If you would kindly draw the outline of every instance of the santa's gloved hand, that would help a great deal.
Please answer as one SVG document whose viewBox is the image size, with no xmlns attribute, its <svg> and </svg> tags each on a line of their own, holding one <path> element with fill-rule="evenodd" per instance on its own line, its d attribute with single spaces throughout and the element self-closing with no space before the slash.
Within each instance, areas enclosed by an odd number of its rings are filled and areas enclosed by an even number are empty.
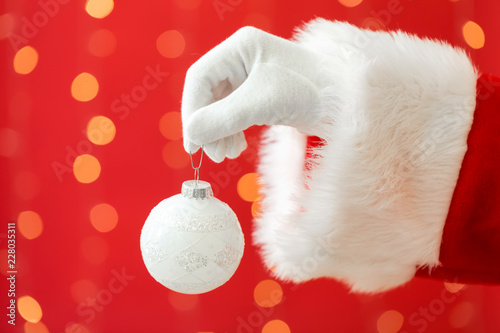
<svg viewBox="0 0 500 333">
<path fill-rule="evenodd" d="M 322 64 L 329 61 L 323 54 L 310 51 L 295 43 L 275 36 L 251 27 L 244 27 L 210 51 L 191 66 L 186 75 L 182 104 L 182 114 L 184 145 L 187 152 L 195 152 L 201 145 L 212 160 L 219 162 L 226 158 L 236 158 L 247 146 L 243 131 L 253 125 L 286 125 L 295 127 L 300 131 L 308 133 L 322 118 L 316 107 L 320 100 L 321 90 L 330 85 L 333 78 L 320 70 Z"/>
</svg>

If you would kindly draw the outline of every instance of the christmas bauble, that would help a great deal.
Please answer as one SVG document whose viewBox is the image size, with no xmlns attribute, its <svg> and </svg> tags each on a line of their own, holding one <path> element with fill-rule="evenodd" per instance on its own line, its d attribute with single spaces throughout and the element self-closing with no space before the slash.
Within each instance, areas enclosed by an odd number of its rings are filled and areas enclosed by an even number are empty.
<svg viewBox="0 0 500 333">
<path fill-rule="evenodd" d="M 165 199 L 152 209 L 142 229 L 140 244 L 144 262 L 149 272 L 159 283 L 172 290 L 187 294 L 198 294 L 210 291 L 220 286 L 229 280 L 236 270 L 242 257 L 244 249 L 244 238 L 241 227 L 235 214 L 227 204 L 214 197 L 209 183 L 202 181 L 184 181 L 181 193 Z"/>
</svg>

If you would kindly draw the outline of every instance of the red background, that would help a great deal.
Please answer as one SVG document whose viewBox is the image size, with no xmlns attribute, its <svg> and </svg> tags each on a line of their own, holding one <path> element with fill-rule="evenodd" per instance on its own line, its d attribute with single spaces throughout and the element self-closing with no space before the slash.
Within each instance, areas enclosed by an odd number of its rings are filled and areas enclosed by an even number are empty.
<svg viewBox="0 0 500 333">
<path fill-rule="evenodd" d="M 244 25 L 253 25 L 285 38 L 290 37 L 294 27 L 316 16 L 346 21 L 361 26 L 374 22 L 383 23 L 389 29 L 400 29 L 423 36 L 442 39 L 466 49 L 481 71 L 500 75 L 499 1 L 400 0 L 397 15 L 388 11 L 394 0 L 366 0 L 351 9 L 336 1 L 230 0 L 123 1 L 115 3 L 113 11 L 101 20 L 86 14 L 84 0 L 65 0 L 54 16 L 24 43 L 17 45 L 9 38 L 0 39 L 2 57 L 1 126 L 18 132 L 19 142 L 10 156 L 1 156 L 1 248 L 6 249 L 7 222 L 16 220 L 21 211 L 35 211 L 41 216 L 44 230 L 39 237 L 29 240 L 17 233 L 17 256 L 16 297 L 28 295 L 37 300 L 44 312 L 41 321 L 50 332 L 249 332 L 260 332 L 268 320 L 281 319 L 294 332 L 396 332 L 398 328 L 377 328 L 380 316 L 389 310 L 397 310 L 404 318 L 402 332 L 500 332 L 500 288 L 496 286 L 467 286 L 456 294 L 447 293 L 442 281 L 417 278 L 399 289 L 375 296 L 349 294 L 344 286 L 330 279 L 309 282 L 299 286 L 282 284 L 283 296 L 281 303 L 271 308 L 262 308 L 254 302 L 253 290 L 260 281 L 270 278 L 251 243 L 252 220 L 251 205 L 237 195 L 236 184 L 242 176 L 255 170 L 259 128 L 248 129 L 249 150 L 230 166 L 232 173 L 227 173 L 228 161 L 218 164 L 205 159 L 201 178 L 215 184 L 217 196 L 231 206 L 239 217 L 246 239 L 246 249 L 240 267 L 228 283 L 212 292 L 196 296 L 184 296 L 170 291 L 153 280 L 144 266 L 139 247 L 140 231 L 150 209 L 163 199 L 179 192 L 182 181 L 191 178 L 193 173 L 181 148 L 181 140 L 167 140 L 159 130 L 159 120 L 166 112 L 179 111 L 185 71 L 200 56 Z M 122 117 L 111 106 L 113 101 L 142 83 L 148 66 L 170 73 L 128 116 Z M 83 279 L 91 282 L 92 287 L 79 292 L 91 298 L 106 290 L 116 274 L 124 271 L 129 277 L 124 288 L 99 310 L 82 312 L 81 301 L 73 297 L 75 283 Z M 68 149 L 78 151 L 85 145 L 103 168 L 97 181 L 85 185 L 77 181 L 68 162 Z M 116 126 L 116 138 L 105 146 L 89 144 L 84 131 L 89 120 L 98 114 L 110 118 Z M 23 17 L 29 20 L 42 9 L 39 1 L 4 1 L 0 14 L 8 13 L 14 20 L 10 33 L 22 35 Z M 89 221 L 89 210 L 98 203 L 107 203 L 116 208 L 119 218 L 116 228 L 106 233 L 98 232 Z M 90 102 L 79 102 L 72 97 L 70 87 L 74 78 L 82 72 L 90 72 L 99 81 L 99 93 Z M 92 33 L 104 27 L 116 36 L 116 49 L 108 57 L 97 57 L 88 52 L 87 44 Z M 186 42 L 182 55 L 175 58 L 162 57 L 156 46 L 157 38 L 166 30 L 178 30 Z M 1 332 L 38 332 L 18 314 L 16 327 L 7 324 L 8 286 L 4 275 L 1 286 Z M 15 72 L 12 63 L 17 49 L 26 45 L 34 47 L 40 56 L 32 73 L 22 75 Z M 479 24 L 486 35 L 485 47 L 477 50 L 471 49 L 463 39 L 462 27 L 469 19 Z M 162 152 L 166 144 L 177 149 L 164 158 L 179 161 L 175 169 L 165 163 Z M 70 171 L 57 175 L 53 162 L 68 166 Z M 215 6 L 226 3 L 226 11 L 218 13 Z M 1 257 L 1 268 L 5 275 L 7 258 Z M 101 257 L 100 263 L 89 262 L 88 256 Z"/>
</svg>

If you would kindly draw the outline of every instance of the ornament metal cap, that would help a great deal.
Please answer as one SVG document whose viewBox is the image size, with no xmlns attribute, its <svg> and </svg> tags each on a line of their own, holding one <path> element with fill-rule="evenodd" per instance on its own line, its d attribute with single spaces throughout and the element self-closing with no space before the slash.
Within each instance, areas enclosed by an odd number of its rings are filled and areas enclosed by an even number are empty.
<svg viewBox="0 0 500 333">
<path fill-rule="evenodd" d="M 182 185 L 181 194 L 185 197 L 191 199 L 203 199 L 208 198 L 213 196 L 213 192 L 210 183 L 205 181 L 195 180 L 190 180 L 188 181 L 184 181 Z"/>
</svg>

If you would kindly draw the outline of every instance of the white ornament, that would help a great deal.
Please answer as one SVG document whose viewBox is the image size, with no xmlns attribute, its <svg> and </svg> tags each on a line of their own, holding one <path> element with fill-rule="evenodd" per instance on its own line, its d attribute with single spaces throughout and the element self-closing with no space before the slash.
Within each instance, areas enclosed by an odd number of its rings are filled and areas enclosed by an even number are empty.
<svg viewBox="0 0 500 333">
<path fill-rule="evenodd" d="M 229 280 L 236 270 L 242 257 L 244 249 L 244 237 L 236 215 L 228 205 L 214 197 L 209 183 L 197 180 L 183 182 L 181 193 L 165 199 L 153 208 L 142 229 L 140 243 L 143 259 L 149 272 L 159 283 L 172 290 L 186 294 L 198 294 L 210 291 L 220 286 Z M 195 178 L 198 178 L 198 166 L 195 170 Z"/>
</svg>

